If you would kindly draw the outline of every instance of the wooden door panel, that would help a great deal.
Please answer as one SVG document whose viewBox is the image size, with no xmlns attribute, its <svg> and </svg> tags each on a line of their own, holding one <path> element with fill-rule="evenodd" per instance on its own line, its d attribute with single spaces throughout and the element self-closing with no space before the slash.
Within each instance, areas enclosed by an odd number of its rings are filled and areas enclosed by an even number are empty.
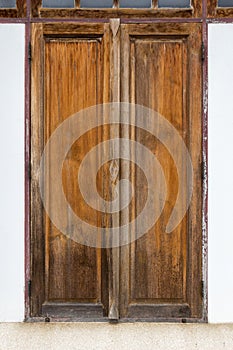
<svg viewBox="0 0 233 350">
<path fill-rule="evenodd" d="M 89 38 L 77 39 L 58 38 L 54 39 L 47 39 L 45 45 L 45 66 L 44 71 L 45 83 L 45 137 L 46 141 L 60 124 L 64 120 L 73 114 L 87 107 L 101 102 L 101 96 L 97 96 L 97 92 L 102 91 L 101 67 L 101 44 L 98 40 Z M 98 283 L 101 259 L 100 251 L 80 245 L 60 234 L 58 230 L 47 217 L 45 225 L 48 254 L 46 263 L 48 280 L 48 300 L 73 300 L 100 301 L 100 289 Z M 63 189 L 70 204 L 75 212 L 93 224 L 98 223 L 101 219 L 94 210 L 90 210 L 88 206 L 83 204 L 82 197 L 76 186 L 78 170 L 83 157 L 95 143 L 97 137 L 93 131 L 77 142 L 67 156 L 63 168 Z M 67 225 L 70 223 L 67 217 Z"/>
<path fill-rule="evenodd" d="M 175 231 L 170 234 L 165 234 L 164 229 L 176 200 L 178 185 L 177 174 L 172 157 L 163 145 L 151 136 L 139 129 L 135 131 L 135 139 L 151 150 L 159 160 L 163 167 L 168 187 L 167 201 L 161 216 L 155 227 L 149 232 L 147 236 L 135 242 L 131 251 L 131 271 L 132 281 L 131 296 L 132 300 L 152 299 L 182 301 L 184 293 L 183 288 L 183 280 L 185 283 L 187 246 L 186 235 L 186 219 L 184 219 Z M 186 80 L 186 64 L 185 45 L 180 39 L 156 40 L 156 38 L 146 38 L 133 41 L 131 51 L 135 60 L 131 72 L 131 76 L 135 76 L 135 96 L 130 96 L 136 103 L 152 108 L 161 114 L 182 132 L 185 128 L 187 114 L 185 110 L 183 119 L 183 99 L 187 98 L 182 91 L 187 91 Z M 136 196 L 136 216 L 139 215 L 145 201 L 146 191 L 141 190 L 146 186 L 144 178 L 144 187 L 142 176 L 136 167 L 135 172 L 135 185 L 141 193 Z"/>
<path fill-rule="evenodd" d="M 201 209 L 197 207 L 196 200 L 201 201 L 200 171 L 201 155 L 201 58 L 200 54 L 201 42 L 201 30 L 199 25 L 155 24 L 140 24 L 138 25 L 122 25 L 122 65 L 123 69 L 121 86 L 124 101 L 138 104 L 155 110 L 173 125 L 182 137 L 186 144 L 192 157 L 194 172 L 194 189 L 193 199 L 189 210 L 178 226 L 170 233 L 166 233 L 165 229 L 172 211 L 175 205 L 179 183 L 186 187 L 187 178 L 178 178 L 176 166 L 185 167 L 183 160 L 179 158 L 179 164 L 175 164 L 172 156 L 163 144 L 152 135 L 139 128 L 131 128 L 131 134 L 135 140 L 150 149 L 159 161 L 163 169 L 167 186 L 167 194 L 165 206 L 159 219 L 150 231 L 127 247 L 122 248 L 124 259 L 122 266 L 123 273 L 128 282 L 122 282 L 122 287 L 125 291 L 122 301 L 121 313 L 122 317 L 142 318 L 197 317 L 201 315 L 201 296 L 200 292 L 201 274 Z M 145 204 L 147 196 L 147 184 L 145 176 L 137 166 L 132 166 L 130 177 L 134 184 L 135 194 L 130 210 L 129 217 L 133 218 L 138 216 Z M 200 134 L 194 143 L 197 129 Z M 125 265 L 125 258 L 128 254 L 128 266 Z M 186 202 L 186 193 L 181 200 Z M 196 300 L 192 297 L 194 289 Z M 141 156 L 137 153 L 134 159 Z M 174 149 L 177 142 L 174 140 Z M 135 227 L 135 233 L 139 228 Z"/>
<path fill-rule="evenodd" d="M 47 316 L 62 320 L 99 319 L 107 316 L 114 319 L 171 320 L 185 318 L 201 318 L 202 310 L 201 282 L 202 276 L 202 243 L 201 220 L 202 187 L 201 178 L 202 167 L 201 108 L 201 24 L 152 23 L 120 24 L 120 20 L 112 19 L 109 24 L 77 23 L 54 23 L 32 24 L 32 160 L 31 187 L 32 191 L 31 278 L 31 317 Z M 161 164 L 167 184 L 166 202 L 160 217 L 153 227 L 139 239 L 126 246 L 107 250 L 84 246 L 66 237 L 52 223 L 45 213 L 40 197 L 38 174 L 41 156 L 47 141 L 58 126 L 73 114 L 90 106 L 115 101 L 135 103 L 155 110 L 174 126 L 189 150 L 193 167 L 193 193 L 190 207 L 183 219 L 172 233 L 166 233 L 165 229 L 176 202 L 179 185 L 187 187 L 187 175 L 179 179 L 176 167 L 186 167 L 184 160 L 179 156 L 177 165 L 168 149 L 154 136 L 141 128 L 115 125 L 101 127 L 88 131 L 73 144 L 66 156 L 62 171 L 63 191 L 72 209 L 82 219 L 97 228 L 123 225 L 137 217 L 144 207 L 147 196 L 147 181 L 144 172 L 132 162 L 119 160 L 117 179 L 129 178 L 134 186 L 134 196 L 128 208 L 112 215 L 104 214 L 93 209 L 83 199 L 78 185 L 77 176 L 82 159 L 92 147 L 109 138 L 129 138 L 143 145 L 153 153 Z M 116 181 L 111 182 L 109 162 L 103 166 L 97 176 L 97 190 L 105 200 L 110 200 Z M 63 216 L 71 233 L 72 229 L 68 213 L 64 212 Z M 101 158 L 101 154 L 96 154 L 96 163 L 90 166 L 91 173 Z M 130 235 L 136 235 L 138 229 L 135 225 Z M 182 203 L 186 202 L 187 193 L 183 194 Z M 135 152 L 134 159 L 141 156 Z M 138 118 L 136 112 L 132 118 Z"/>
<path fill-rule="evenodd" d="M 86 25 L 47 24 L 43 25 L 34 25 L 33 38 L 33 58 L 39 44 L 40 57 L 32 61 L 34 77 L 33 84 L 40 94 L 40 106 L 34 95 L 33 118 L 33 131 L 39 132 L 42 151 L 46 143 L 59 125 L 72 115 L 88 107 L 107 102 L 109 97 L 109 77 L 108 54 L 109 50 L 105 47 L 108 42 L 108 25 Z M 32 300 L 32 311 L 35 316 L 46 315 L 57 317 L 103 317 L 108 307 L 108 299 L 102 289 L 104 285 L 107 290 L 106 251 L 82 245 L 68 238 L 55 227 L 48 216 L 43 212 L 44 220 L 40 222 L 40 232 L 35 231 L 36 222 L 33 223 L 34 240 L 38 243 L 33 246 L 35 250 L 41 249 L 41 254 L 46 256 L 40 258 L 40 271 L 33 269 L 32 284 L 33 291 Z M 82 219 L 96 227 L 97 234 L 102 222 L 101 213 L 89 207 L 85 202 L 78 187 L 77 176 L 82 159 L 92 147 L 101 142 L 107 133 L 102 127 L 97 130 L 92 130 L 81 137 L 73 144 L 64 161 L 62 175 L 63 190 L 70 205 L 75 213 Z M 62 214 L 72 235 L 72 226 L 69 219 L 68 212 Z M 97 185 L 101 193 L 103 188 L 101 176 Z M 39 166 L 39 155 L 34 155 L 35 166 Z M 32 184 L 33 188 L 38 187 L 36 175 Z M 39 273 L 44 274 L 44 279 L 39 281 Z M 100 157 L 97 153 L 96 158 L 97 165 Z M 38 137 L 33 133 L 33 142 Z M 40 115 L 37 108 L 41 106 Z M 42 120 L 38 126 L 38 119 Z M 54 195 L 48 191 L 50 197 Z"/>
</svg>

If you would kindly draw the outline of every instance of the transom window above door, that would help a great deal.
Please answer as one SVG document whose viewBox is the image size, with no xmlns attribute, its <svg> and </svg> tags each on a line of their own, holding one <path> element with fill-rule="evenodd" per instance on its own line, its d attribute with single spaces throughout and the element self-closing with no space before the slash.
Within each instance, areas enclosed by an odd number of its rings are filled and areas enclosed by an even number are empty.
<svg viewBox="0 0 233 350">
<path fill-rule="evenodd" d="M 43 0 L 42 5 L 45 8 L 104 8 L 158 8 L 186 8 L 191 7 L 191 0 L 160 0 L 156 1 L 152 0 L 81 0 L 77 1 L 73 0 Z"/>
<path fill-rule="evenodd" d="M 136 16 L 136 18 L 200 18 L 202 15 L 202 1 L 198 0 L 38 0 L 31 3 L 32 17 L 55 18 L 132 18 Z"/>
<path fill-rule="evenodd" d="M 48 18 L 65 18 L 69 19 L 76 18 L 101 18 L 105 19 L 114 18 L 138 18 L 136 19 L 145 18 L 177 18 L 196 19 L 199 21 L 204 17 L 204 6 L 209 18 L 233 17 L 233 0 L 144 0 L 33 0 L 29 1 L 25 0 L 0 0 L 0 18 Z"/>
</svg>

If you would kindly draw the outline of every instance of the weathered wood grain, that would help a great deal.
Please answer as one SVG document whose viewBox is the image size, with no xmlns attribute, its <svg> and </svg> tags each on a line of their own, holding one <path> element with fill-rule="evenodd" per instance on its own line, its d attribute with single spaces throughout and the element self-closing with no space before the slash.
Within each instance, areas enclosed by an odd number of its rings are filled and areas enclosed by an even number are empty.
<svg viewBox="0 0 233 350">
<path fill-rule="evenodd" d="M 109 101 L 109 55 L 105 42 L 109 34 L 108 25 L 103 24 L 95 26 L 83 25 L 67 26 L 63 25 L 63 32 L 59 24 L 49 25 L 34 24 L 33 28 L 32 45 L 33 56 L 32 63 L 32 163 L 32 205 L 36 218 L 32 220 L 32 244 L 33 248 L 32 259 L 32 316 L 38 316 L 45 311 L 44 303 L 53 301 L 53 309 L 57 302 L 58 314 L 61 301 L 65 305 L 71 302 L 79 304 L 102 303 L 102 309 L 108 309 L 108 299 L 104 299 L 107 293 L 102 293 L 102 283 L 106 286 L 108 282 L 102 280 L 109 278 L 101 273 L 106 270 L 106 254 L 100 249 L 83 246 L 63 235 L 51 222 L 49 218 L 43 211 L 39 197 L 38 178 L 39 159 L 45 144 L 56 128 L 71 115 L 90 106 Z M 83 199 L 80 190 L 77 185 L 77 175 L 82 159 L 91 148 L 103 140 L 103 129 L 91 131 L 74 143 L 67 155 L 64 163 L 62 176 L 64 193 L 74 212 L 82 219 L 96 226 L 96 234 L 102 222 L 101 214 L 88 206 Z M 72 234 L 72 228 L 67 213 L 63 213 L 67 225 Z M 92 164 L 93 170 L 100 159 L 97 153 L 96 158 L 96 164 Z M 101 191 L 102 184 L 97 185 Z M 48 194 L 52 195 L 47 188 Z"/>
<path fill-rule="evenodd" d="M 152 136 L 141 130 L 132 128 L 131 134 L 135 140 L 141 143 L 151 150 L 159 160 L 164 171 L 168 189 L 168 195 L 165 207 L 160 218 L 154 227 L 143 237 L 131 244 L 130 249 L 126 247 L 121 247 L 121 276 L 123 276 L 121 283 L 121 313 L 123 317 L 134 317 L 132 312 L 128 311 L 132 305 L 138 304 L 136 318 L 141 310 L 141 316 L 150 318 L 153 312 L 148 312 L 147 304 L 150 304 L 150 310 L 154 309 L 154 318 L 162 316 L 157 309 L 157 305 L 163 303 L 170 303 L 171 311 L 170 315 L 174 313 L 173 304 L 180 303 L 189 304 L 189 311 L 193 317 L 201 317 L 202 304 L 200 291 L 201 275 L 201 205 L 201 182 L 200 171 L 202 142 L 201 137 L 201 59 L 200 55 L 201 39 L 201 26 L 197 24 L 134 24 L 122 24 L 122 45 L 125 49 L 122 53 L 122 79 L 121 83 L 123 100 L 147 106 L 157 111 L 176 127 L 184 139 L 191 154 L 194 168 L 194 190 L 192 202 L 189 211 L 178 227 L 170 234 L 165 234 L 165 227 L 175 203 L 178 187 L 178 180 L 185 184 L 187 179 L 178 179 L 172 157 L 161 143 Z M 129 175 L 134 184 L 135 190 L 134 203 L 131 207 L 130 217 L 133 218 L 139 214 L 145 204 L 147 193 L 147 186 L 145 176 L 138 168 L 133 166 Z M 183 166 L 181 158 L 178 166 Z"/>
<path fill-rule="evenodd" d="M 32 199 L 32 233 L 31 237 L 32 247 L 31 276 L 32 280 L 31 317 L 49 314 L 64 317 L 84 318 L 85 308 L 89 318 L 93 311 L 93 318 L 99 317 L 143 319 L 180 318 L 202 318 L 202 299 L 200 287 L 202 276 L 202 230 L 201 217 L 202 189 L 201 168 L 202 158 L 201 93 L 202 89 L 201 74 L 201 24 L 189 23 L 154 23 L 120 24 L 119 20 L 112 20 L 110 24 L 60 23 L 33 24 L 32 29 Z M 59 124 L 72 114 L 91 105 L 111 101 L 121 101 L 141 104 L 157 111 L 176 127 L 190 151 L 194 172 L 194 190 L 190 208 L 182 222 L 171 234 L 165 234 L 165 228 L 175 203 L 179 181 L 186 187 L 186 178 L 178 179 L 173 159 L 166 149 L 156 138 L 142 130 L 124 125 L 105 127 L 90 131 L 73 144 L 65 160 L 62 175 L 65 194 L 73 210 L 82 218 L 96 226 L 108 229 L 113 225 L 124 224 L 136 217 L 142 209 L 146 199 L 147 185 L 145 175 L 135 164 L 121 160 L 118 165 L 117 179 L 128 178 L 134 185 L 135 191 L 134 198 L 127 209 L 113 215 L 96 212 L 84 202 L 77 184 L 76 177 L 83 156 L 96 144 L 104 140 L 121 136 L 140 142 L 156 154 L 164 170 L 168 188 L 165 208 L 155 226 L 143 237 L 127 246 L 111 249 L 97 249 L 83 246 L 63 236 L 44 214 L 39 195 L 38 180 L 38 170 L 40 158 L 45 143 Z M 104 199 L 111 200 L 116 180 L 111 171 L 117 164 L 111 162 L 102 167 L 97 178 L 97 187 Z M 138 117 L 132 108 L 126 118 L 133 120 Z M 96 164 L 92 164 L 93 169 L 103 156 L 96 153 Z M 129 148 L 129 152 L 135 159 L 135 150 Z M 134 228 L 128 235 L 135 235 L 138 227 Z M 103 121 L 107 121 L 110 116 L 103 114 Z M 69 226 L 69 217 L 64 213 Z M 103 152 L 112 152 L 106 148 Z M 179 165 L 184 166 L 180 158 Z M 129 196 L 127 192 L 120 196 Z"/>
<path fill-rule="evenodd" d="M 1 8 L 0 11 L 0 19 L 1 17 L 12 18 L 19 18 L 26 17 L 26 0 L 17 0 L 16 3 L 16 8 L 8 9 Z"/>
<path fill-rule="evenodd" d="M 111 35 L 110 40 L 111 40 L 110 49 L 110 84 L 111 96 L 110 98 L 111 102 L 120 102 L 120 19 L 111 19 L 110 22 Z M 119 316 L 119 277 L 120 270 L 119 261 L 119 247 L 118 247 L 108 249 L 109 259 L 109 314 L 108 316 L 110 320 L 118 320 Z M 109 168 L 111 177 L 110 175 L 110 193 L 114 194 L 117 181 L 119 181 L 119 172 L 120 168 L 119 161 L 120 160 L 114 159 L 110 162 Z M 120 130 L 119 126 L 115 125 L 110 125 L 110 139 L 120 138 Z M 112 226 L 115 227 L 120 227 L 120 214 L 119 209 L 117 212 L 112 214 L 111 218 Z M 114 150 L 111 147 L 109 150 L 111 156 Z M 114 111 L 114 113 L 120 113 L 120 111 Z M 120 144 L 117 146 L 120 147 Z"/>
</svg>

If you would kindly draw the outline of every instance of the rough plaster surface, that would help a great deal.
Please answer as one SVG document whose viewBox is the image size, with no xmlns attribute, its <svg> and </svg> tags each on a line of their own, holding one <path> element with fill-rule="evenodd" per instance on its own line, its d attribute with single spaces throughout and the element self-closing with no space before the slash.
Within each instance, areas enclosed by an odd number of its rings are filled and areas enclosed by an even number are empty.
<svg viewBox="0 0 233 350">
<path fill-rule="evenodd" d="M 233 324 L 224 325 L 194 324 L 183 324 L 179 325 L 169 324 L 137 323 L 112 325 L 105 323 L 39 323 L 34 324 L 16 323 L 0 323 L 0 349 L 6 350 L 11 349 L 24 350 L 31 349 L 35 350 L 40 349 L 73 350 L 71 349 L 92 350 L 104 349 L 119 350 L 129 349 L 138 350 L 144 350 L 157 349 L 161 350 L 184 349 L 199 349 L 203 350 L 208 349 L 218 350 L 227 349 L 233 349 Z"/>
<path fill-rule="evenodd" d="M 0 279 L 2 288 L 0 290 L 0 321 L 19 321 L 23 320 L 24 314 L 24 54 L 25 44 L 24 40 L 25 30 L 24 24 L 0 24 L 0 159 L 1 161 L 0 182 Z"/>
<path fill-rule="evenodd" d="M 208 286 L 209 290 L 208 297 L 208 318 L 211 323 L 233 322 L 233 304 L 232 300 L 233 290 L 233 277 L 232 273 L 233 265 L 233 256 L 232 252 L 233 242 L 233 221 L 232 208 L 233 186 L 233 159 L 232 155 L 233 145 L 233 100 L 232 96 L 233 80 L 233 24 L 212 24 L 208 26 L 209 34 L 209 141 L 209 209 L 208 220 L 209 224 L 208 233 Z"/>
</svg>

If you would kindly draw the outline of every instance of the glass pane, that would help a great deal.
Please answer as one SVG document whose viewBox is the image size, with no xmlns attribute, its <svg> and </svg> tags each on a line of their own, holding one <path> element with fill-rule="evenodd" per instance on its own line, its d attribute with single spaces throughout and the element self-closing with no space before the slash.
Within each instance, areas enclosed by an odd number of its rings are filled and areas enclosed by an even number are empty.
<svg viewBox="0 0 233 350">
<path fill-rule="evenodd" d="M 43 0 L 42 5 L 43 7 L 48 8 L 74 8 L 74 0 Z"/>
<path fill-rule="evenodd" d="M 190 0 L 158 0 L 158 6 L 160 7 L 167 8 L 186 8 L 190 7 Z"/>
<path fill-rule="evenodd" d="M 120 7 L 123 8 L 150 8 L 151 6 L 151 0 L 120 0 Z"/>
<path fill-rule="evenodd" d="M 233 0 L 219 0 L 218 2 L 218 6 L 221 7 L 233 7 Z"/>
<path fill-rule="evenodd" d="M 16 0 L 0 0 L 0 8 L 15 8 L 16 6 Z"/>
<path fill-rule="evenodd" d="M 80 3 L 80 7 L 85 8 L 112 8 L 113 6 L 113 0 L 81 0 Z"/>
</svg>

